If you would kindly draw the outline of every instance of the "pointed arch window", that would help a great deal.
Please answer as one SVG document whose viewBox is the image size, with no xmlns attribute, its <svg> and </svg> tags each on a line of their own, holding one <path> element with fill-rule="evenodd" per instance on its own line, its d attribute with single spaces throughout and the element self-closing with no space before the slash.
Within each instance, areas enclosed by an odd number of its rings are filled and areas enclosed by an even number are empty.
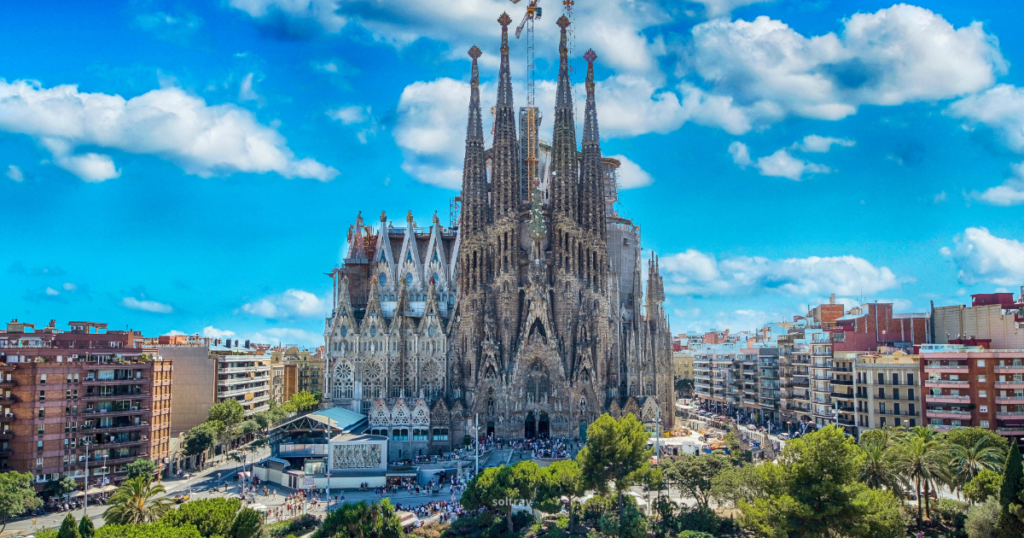
<svg viewBox="0 0 1024 538">
<path fill-rule="evenodd" d="M 379 279 L 379 283 L 382 287 L 387 285 L 387 277 L 385 273 L 381 273 Z"/>
<path fill-rule="evenodd" d="M 406 284 L 410 286 L 413 284 L 413 275 L 412 277 L 411 273 L 407 273 L 406 278 Z"/>
<path fill-rule="evenodd" d="M 408 251 L 407 254 L 407 260 L 408 262 L 412 262 L 413 260 L 411 255 L 411 251 Z"/>
<path fill-rule="evenodd" d="M 343 337 L 347 336 L 348 330 L 347 331 L 347 326 L 343 326 L 342 325 L 340 334 Z"/>
<path fill-rule="evenodd" d="M 377 334 L 377 328 L 376 326 L 372 326 L 370 332 L 371 337 L 375 337 Z"/>
</svg>

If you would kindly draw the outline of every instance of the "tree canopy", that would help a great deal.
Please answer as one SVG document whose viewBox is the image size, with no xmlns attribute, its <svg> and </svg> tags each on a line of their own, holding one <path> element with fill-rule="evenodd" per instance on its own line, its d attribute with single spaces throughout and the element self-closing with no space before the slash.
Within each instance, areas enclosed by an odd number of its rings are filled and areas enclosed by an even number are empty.
<svg viewBox="0 0 1024 538">
<path fill-rule="evenodd" d="M 157 467 L 154 461 L 147 458 L 140 458 L 126 465 L 126 468 L 128 473 L 126 478 L 129 479 L 141 476 L 151 478 L 155 475 Z"/>
<path fill-rule="evenodd" d="M 241 423 L 245 417 L 245 411 L 239 401 L 228 399 L 212 406 L 208 415 L 208 421 L 220 421 L 229 429 Z"/>
<path fill-rule="evenodd" d="M 33 475 L 29 473 L 20 473 L 16 471 L 0 472 L 0 535 L 3 531 L 9 519 L 20 515 L 26 511 L 40 506 L 41 502 L 32 486 Z"/>
<path fill-rule="evenodd" d="M 316 408 L 320 402 L 318 395 L 307 391 L 298 391 L 289 398 L 288 403 L 294 406 L 295 410 L 301 413 Z"/>
<path fill-rule="evenodd" d="M 237 514 L 241 508 L 241 501 L 236 498 L 226 498 L 217 497 L 192 501 L 181 504 L 176 510 L 170 510 L 159 519 L 160 523 L 177 527 L 188 525 L 194 526 L 204 538 L 209 538 L 215 536 L 228 536 L 229 532 Z"/>
<path fill-rule="evenodd" d="M 190 429 L 185 436 L 185 454 L 189 456 L 194 456 L 200 454 L 213 447 L 217 438 L 217 432 L 214 426 L 210 422 L 205 422 Z"/>
<path fill-rule="evenodd" d="M 402 526 L 389 499 L 385 498 L 373 504 L 362 501 L 355 503 L 345 503 L 339 508 L 331 512 L 324 520 L 320 528 L 314 533 L 312 538 L 348 538 L 352 537 L 371 538 L 403 538 Z"/>
<path fill-rule="evenodd" d="M 482 508 L 503 514 L 507 522 L 509 532 L 514 532 L 514 524 L 512 516 L 512 506 L 516 501 L 533 502 L 538 487 L 543 481 L 538 465 L 530 461 L 524 461 L 512 466 L 503 466 L 487 468 L 471 479 L 462 495 L 461 504 L 470 511 Z"/>
</svg>

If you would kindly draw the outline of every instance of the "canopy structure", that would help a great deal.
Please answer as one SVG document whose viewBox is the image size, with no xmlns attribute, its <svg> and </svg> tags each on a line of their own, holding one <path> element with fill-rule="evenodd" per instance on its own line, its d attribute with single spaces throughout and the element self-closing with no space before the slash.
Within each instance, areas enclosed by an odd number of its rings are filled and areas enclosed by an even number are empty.
<svg viewBox="0 0 1024 538">
<path fill-rule="evenodd" d="M 92 487 L 94 488 L 89 488 L 86 493 L 88 495 L 93 495 L 98 494 L 103 492 L 102 488 L 96 487 Z"/>
<path fill-rule="evenodd" d="M 112 485 L 109 485 L 105 486 L 101 487 L 103 488 L 99 488 L 100 491 L 105 493 L 109 492 L 113 492 L 117 490 L 119 488 L 116 486 Z"/>
<path fill-rule="evenodd" d="M 77 492 L 70 496 L 73 498 L 77 498 L 84 497 L 85 495 L 85 493 L 81 491 L 77 491 Z"/>
</svg>

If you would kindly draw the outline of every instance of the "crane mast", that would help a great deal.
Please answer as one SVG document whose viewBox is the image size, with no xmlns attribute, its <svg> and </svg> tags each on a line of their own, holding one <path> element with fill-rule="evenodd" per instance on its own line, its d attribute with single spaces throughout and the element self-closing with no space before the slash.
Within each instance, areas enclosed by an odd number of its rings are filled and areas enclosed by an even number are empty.
<svg viewBox="0 0 1024 538">
<path fill-rule="evenodd" d="M 527 106 L 520 109 L 520 127 L 523 134 L 521 149 L 526 174 L 522 185 L 521 198 L 526 199 L 531 189 L 540 184 L 536 174 L 539 160 L 537 156 L 538 146 L 537 134 L 540 119 L 535 103 L 535 57 L 534 26 L 535 20 L 540 19 L 542 15 L 542 9 L 538 5 L 539 0 L 530 0 L 527 6 L 526 14 L 516 30 L 516 38 L 520 39 L 524 29 L 526 30 L 527 52 Z M 515 4 L 521 0 L 510 0 Z"/>
</svg>

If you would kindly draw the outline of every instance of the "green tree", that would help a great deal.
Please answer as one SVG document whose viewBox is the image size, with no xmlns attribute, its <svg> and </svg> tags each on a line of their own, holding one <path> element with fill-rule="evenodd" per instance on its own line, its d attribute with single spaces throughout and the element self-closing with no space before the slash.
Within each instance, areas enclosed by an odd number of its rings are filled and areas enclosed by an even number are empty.
<svg viewBox="0 0 1024 538">
<path fill-rule="evenodd" d="M 984 445 L 994 447 L 1000 450 L 1004 456 L 1009 447 L 1008 439 L 987 428 L 973 427 L 952 428 L 943 435 L 945 442 L 951 445 L 958 445 L 964 447 L 971 447 L 977 444 L 980 440 L 985 439 Z"/>
<path fill-rule="evenodd" d="M 140 476 L 123 482 L 116 492 L 109 499 L 103 516 L 105 523 L 115 525 L 127 525 L 152 522 L 156 521 L 171 508 L 172 499 L 160 497 L 166 492 L 163 486 L 152 483 L 151 479 Z"/>
<path fill-rule="evenodd" d="M 268 411 L 258 413 L 254 414 L 252 419 L 256 422 L 260 429 L 261 430 L 265 430 L 269 428 L 273 422 L 271 413 Z"/>
<path fill-rule="evenodd" d="M 241 423 L 244 419 L 245 415 L 245 410 L 237 400 L 229 399 L 211 406 L 208 416 L 208 421 L 221 421 L 226 427 L 231 428 Z"/>
<path fill-rule="evenodd" d="M 569 500 L 569 530 L 574 528 L 574 518 L 573 501 L 583 494 L 581 471 L 576 461 L 570 460 L 564 460 L 555 462 L 540 471 L 536 496 L 538 509 L 550 513 L 558 512 L 561 504 L 560 499 L 564 496 Z"/>
<path fill-rule="evenodd" d="M 320 404 L 319 397 L 315 394 L 306 391 L 298 391 L 290 397 L 288 402 L 294 406 L 297 412 L 305 412 L 315 408 Z"/>
<path fill-rule="evenodd" d="M 41 506 L 41 502 L 32 486 L 33 475 L 29 473 L 20 473 L 16 471 L 0 472 L 0 535 L 4 530 L 9 518 L 16 517 L 28 510 Z"/>
<path fill-rule="evenodd" d="M 981 503 L 991 496 L 998 498 L 1000 493 L 1003 479 L 1003 475 L 994 471 L 987 469 L 983 469 L 972 479 L 964 486 L 963 491 L 965 497 L 973 503 Z"/>
<path fill-rule="evenodd" d="M 62 522 L 57 534 L 57 538 L 80 538 L 80 534 L 78 530 L 77 523 L 74 517 L 71 513 L 68 513 Z"/>
<path fill-rule="evenodd" d="M 73 492 L 77 489 L 77 483 L 70 477 L 65 477 L 57 481 L 52 480 L 47 483 L 44 489 L 50 496 L 58 497 L 62 497 L 66 494 Z"/>
<path fill-rule="evenodd" d="M 699 531 L 686 530 L 679 533 L 678 538 L 716 538 L 713 534 L 708 533 Z"/>
<path fill-rule="evenodd" d="M 107 524 L 97 529 L 95 538 L 203 538 L 196 528 L 190 525 L 179 527 L 169 526 L 159 523 L 149 523 L 122 525 Z"/>
<path fill-rule="evenodd" d="M 261 429 L 258 422 L 254 420 L 246 420 L 239 425 L 238 430 L 241 434 L 246 435 L 252 435 L 258 433 Z"/>
<path fill-rule="evenodd" d="M 745 464 L 740 467 L 731 466 L 718 472 L 711 480 L 710 491 L 710 498 L 720 505 L 737 507 L 742 500 L 750 504 L 754 499 L 767 494 L 765 472 L 759 470 L 757 465 Z"/>
<path fill-rule="evenodd" d="M 581 469 L 583 486 L 589 490 L 595 490 L 603 495 L 607 495 L 609 482 L 613 483 L 618 496 L 619 514 L 620 520 L 626 520 L 623 497 L 628 488 L 641 482 L 650 469 L 649 460 L 653 451 L 646 448 L 649 435 L 642 424 L 631 413 L 617 420 L 607 414 L 603 414 L 587 428 L 587 444 L 578 454 L 576 459 Z"/>
<path fill-rule="evenodd" d="M 80 521 L 78 526 L 79 534 L 81 538 L 94 538 L 95 534 L 94 526 L 92 520 L 87 515 L 83 515 Z"/>
<path fill-rule="evenodd" d="M 530 502 L 535 498 L 536 489 L 542 480 L 538 465 L 530 461 L 524 461 L 512 466 L 503 466 L 487 468 L 471 479 L 461 497 L 462 506 L 470 510 L 484 508 L 504 515 L 509 532 L 514 532 L 514 524 L 512 516 L 513 501 L 518 500 Z"/>
<path fill-rule="evenodd" d="M 917 522 L 919 526 L 923 520 L 922 505 L 922 497 L 927 498 L 930 487 L 946 475 L 946 464 L 942 448 L 938 441 L 933 439 L 929 440 L 922 436 L 912 435 L 897 447 L 896 460 L 896 468 L 908 483 L 913 484 L 914 490 L 917 496 Z"/>
<path fill-rule="evenodd" d="M 333 511 L 326 517 L 318 530 L 314 533 L 312 538 L 400 538 L 404 536 L 400 522 L 390 501 L 386 498 L 372 504 L 362 501 L 355 503 L 345 503 L 339 508 Z"/>
<path fill-rule="evenodd" d="M 153 461 L 147 458 L 140 458 L 126 465 L 127 473 L 127 479 L 143 476 L 151 479 L 155 475 L 157 467 Z"/>
<path fill-rule="evenodd" d="M 235 516 L 228 535 L 232 538 L 259 538 L 263 533 L 262 517 L 260 513 L 250 508 L 244 508 Z"/>
<path fill-rule="evenodd" d="M 893 516 L 900 506 L 891 493 L 872 490 L 858 480 L 862 465 L 862 452 L 854 441 L 832 424 L 817 431 L 787 443 L 778 465 L 767 463 L 757 466 L 764 482 L 766 494 L 754 499 L 754 503 L 740 502 L 742 524 L 757 536 L 803 538 L 840 535 L 861 537 L 897 535 L 898 519 Z"/>
<path fill-rule="evenodd" d="M 185 436 L 185 455 L 192 456 L 198 455 L 213 447 L 217 437 L 217 433 L 213 425 L 209 423 L 202 423 L 190 429 Z"/>
<path fill-rule="evenodd" d="M 179 506 L 177 510 L 170 510 L 160 518 L 160 523 L 177 527 L 193 524 L 203 537 L 208 538 L 215 536 L 228 536 L 233 522 L 241 507 L 241 501 L 236 498 L 225 498 L 218 497 L 187 502 Z"/>
<path fill-rule="evenodd" d="M 869 430 L 863 433 L 860 438 L 860 442 L 862 446 L 868 443 L 879 445 L 886 450 L 896 445 L 907 435 L 902 429 L 884 426 L 881 428 Z"/>
<path fill-rule="evenodd" d="M 709 454 L 700 456 L 684 457 L 668 465 L 664 472 L 666 481 L 697 501 L 700 506 L 708 507 L 712 494 L 712 480 L 721 472 L 732 467 L 731 458 L 721 454 Z"/>
<path fill-rule="evenodd" d="M 994 538 L 996 535 L 996 525 L 1000 515 L 1000 508 L 999 501 L 995 496 L 991 496 L 984 501 L 973 506 L 968 510 L 965 523 L 964 528 L 969 538 Z"/>
<path fill-rule="evenodd" d="M 1021 456 L 1017 442 L 1012 442 L 1004 464 L 1004 471 L 999 498 L 1001 510 L 997 526 L 997 536 L 1009 538 L 1013 537 L 1018 538 L 1024 534 L 1024 527 L 1021 523 L 1021 518 L 1016 517 L 1010 511 L 1011 506 L 1018 502 L 1020 494 L 1024 489 L 1024 467 Z"/>
<path fill-rule="evenodd" d="M 901 478 L 896 470 L 895 450 L 885 445 L 885 439 L 866 437 L 870 430 L 863 435 L 859 444 L 864 454 L 863 463 L 860 474 L 860 480 L 870 487 L 876 489 L 888 489 L 902 495 Z"/>
<path fill-rule="evenodd" d="M 958 492 L 969 482 L 983 470 L 1002 472 L 1004 453 L 1000 448 L 991 445 L 989 439 L 982 437 L 974 445 L 967 447 L 957 444 L 950 444 L 950 474 Z"/>
</svg>

